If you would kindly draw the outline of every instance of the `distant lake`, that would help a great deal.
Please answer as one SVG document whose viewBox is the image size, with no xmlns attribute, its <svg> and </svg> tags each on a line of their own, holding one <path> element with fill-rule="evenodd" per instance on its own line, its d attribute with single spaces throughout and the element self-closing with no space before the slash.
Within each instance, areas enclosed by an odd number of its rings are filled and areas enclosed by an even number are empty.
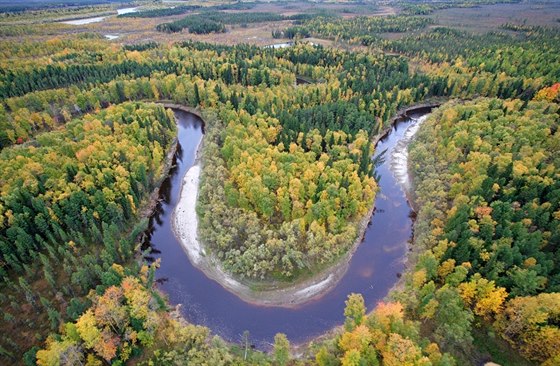
<svg viewBox="0 0 560 366">
<path fill-rule="evenodd" d="M 83 25 L 91 23 L 101 22 L 107 18 L 107 16 L 103 16 L 99 17 L 94 17 L 77 19 L 65 21 L 62 21 L 61 23 L 73 25 Z M 133 7 L 129 8 L 117 9 L 117 15 L 125 14 L 135 12 L 137 12 L 138 7 Z"/>
<path fill-rule="evenodd" d="M 130 7 L 132 8 L 128 8 L 118 9 L 117 11 L 118 15 L 120 15 L 130 13 L 136 12 L 138 11 L 138 7 Z"/>
<path fill-rule="evenodd" d="M 73 25 L 82 25 L 92 23 L 99 22 L 103 21 L 106 17 L 95 17 L 91 18 L 87 18 L 77 19 L 66 21 L 62 21 L 61 23 Z"/>
</svg>

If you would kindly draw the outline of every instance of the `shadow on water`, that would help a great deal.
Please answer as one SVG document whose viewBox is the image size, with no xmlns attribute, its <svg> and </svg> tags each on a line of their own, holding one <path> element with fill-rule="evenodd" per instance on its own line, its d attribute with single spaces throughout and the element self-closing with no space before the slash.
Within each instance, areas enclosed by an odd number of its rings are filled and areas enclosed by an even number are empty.
<svg viewBox="0 0 560 366">
<path fill-rule="evenodd" d="M 198 145 L 203 135 L 203 123 L 197 116 L 176 110 L 180 148 L 175 161 L 176 165 L 161 188 L 161 200 L 151 220 L 145 245 L 152 249 L 150 255 L 152 259 L 161 259 L 161 266 L 156 273 L 158 286 L 168 295 L 171 304 L 182 304 L 182 313 L 189 322 L 208 326 L 215 333 L 230 341 L 240 342 L 244 331 L 249 330 L 251 341 L 262 349 L 269 348 L 277 331 L 285 333 L 292 343 L 300 343 L 319 335 L 342 323 L 344 303 L 349 293 L 362 293 L 369 311 L 385 297 L 404 269 L 404 261 L 412 232 L 412 214 L 405 196 L 389 170 L 389 164 L 380 159 L 375 172 L 381 177 L 379 183 L 381 190 L 376 199 L 376 210 L 369 224 L 363 241 L 352 258 L 348 271 L 336 286 L 322 297 L 295 308 L 261 307 L 244 302 L 209 278 L 193 266 L 173 233 L 171 224 L 172 212 L 178 200 L 183 176 L 193 164 Z M 387 149 L 387 155 L 402 136 L 410 118 L 395 124 L 390 134 L 379 142 L 376 149 L 380 153 Z"/>
</svg>

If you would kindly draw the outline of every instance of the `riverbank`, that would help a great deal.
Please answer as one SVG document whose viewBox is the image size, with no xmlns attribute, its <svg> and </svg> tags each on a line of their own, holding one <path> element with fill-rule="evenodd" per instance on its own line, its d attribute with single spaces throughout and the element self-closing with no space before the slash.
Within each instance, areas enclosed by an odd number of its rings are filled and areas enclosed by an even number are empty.
<svg viewBox="0 0 560 366">
<path fill-rule="evenodd" d="M 295 307 L 322 295 L 332 288 L 342 277 L 346 271 L 351 257 L 351 252 L 337 266 L 296 284 L 285 288 L 278 287 L 267 290 L 254 290 L 247 284 L 242 283 L 226 272 L 216 258 L 206 253 L 203 243 L 198 239 L 198 218 L 196 212 L 196 205 L 201 167 L 199 163 L 192 166 L 184 176 L 179 201 L 173 213 L 172 222 L 173 230 L 188 256 L 191 263 L 209 277 L 246 302 L 262 306 Z M 367 222 L 363 222 L 364 231 L 367 226 Z M 361 237 L 356 242 L 361 242 Z M 367 215 L 368 221 L 371 215 Z"/>
<path fill-rule="evenodd" d="M 154 188 L 145 202 L 141 207 L 139 217 L 143 219 L 151 217 L 154 213 L 158 203 L 160 200 L 160 191 L 163 181 L 168 178 L 170 170 L 175 164 L 175 158 L 178 146 L 178 138 L 175 137 L 166 153 L 162 170 L 154 185 Z M 187 106 L 175 104 L 170 101 L 163 100 L 159 101 L 151 100 L 145 100 L 145 102 L 159 104 L 168 109 L 176 109 L 193 114 L 202 119 L 198 110 Z"/>
<path fill-rule="evenodd" d="M 416 223 L 416 214 L 418 210 L 418 206 L 414 200 L 413 183 L 414 177 L 411 176 L 409 167 L 408 152 L 408 146 L 419 129 L 421 125 L 428 119 L 429 115 L 427 114 L 419 118 L 421 119 L 408 138 L 408 142 L 397 153 L 400 163 L 396 164 L 396 168 L 399 170 L 400 178 L 396 177 L 404 193 L 409 206 L 414 216 L 413 223 L 413 234 Z M 410 243 L 408 255 L 404 259 L 405 270 L 408 271 L 412 258 L 412 263 L 417 258 L 419 251 L 414 245 L 414 233 Z M 388 292 L 387 297 L 390 297 L 393 292 L 404 289 L 405 281 L 405 277 L 403 274 Z M 430 103 L 427 105 L 421 105 L 421 108 L 430 108 L 430 114 L 433 109 L 439 107 L 443 103 Z M 412 109 L 409 108 L 405 110 L 404 115 L 408 113 L 415 113 L 419 111 L 419 109 Z"/>
<path fill-rule="evenodd" d="M 172 215 L 172 225 L 173 231 L 193 265 L 200 270 L 209 278 L 217 282 L 224 288 L 246 302 L 255 305 L 294 308 L 319 298 L 328 293 L 344 276 L 347 271 L 353 255 L 362 242 L 375 208 L 373 203 L 367 214 L 356 224 L 357 236 L 350 249 L 333 264 L 307 278 L 298 281 L 287 286 L 281 282 L 273 282 L 265 284 L 264 282 L 246 282 L 236 278 L 224 270 L 219 260 L 205 250 L 204 244 L 198 237 L 198 217 L 196 213 L 199 180 L 202 167 L 200 155 L 204 140 L 202 140 L 197 148 L 194 164 L 186 173 L 183 179 L 179 199 Z M 172 103 L 166 101 L 162 103 L 166 108 L 176 109 L 191 113 L 204 120 L 200 112 L 196 109 Z M 264 284 L 269 288 L 263 288 Z"/>
<path fill-rule="evenodd" d="M 139 213 L 139 220 L 148 219 L 153 215 L 160 200 L 160 193 L 161 185 L 169 175 L 171 169 L 174 165 L 178 146 L 178 138 L 175 137 L 166 153 L 163 166 L 161 173 L 155 181 L 153 189 L 144 203 L 140 206 Z M 140 264 L 143 260 L 142 253 L 137 253 L 137 260 Z M 146 233 L 141 233 L 137 238 L 137 242 L 143 242 L 143 237 Z M 164 106 L 165 108 L 165 104 L 161 103 Z"/>
<path fill-rule="evenodd" d="M 362 242 L 375 208 L 374 204 L 356 226 L 358 234 L 356 240 L 346 254 L 334 264 L 312 276 L 287 286 L 282 283 L 271 283 L 268 288 L 259 288 L 257 291 L 254 283 L 244 282 L 235 278 L 224 270 L 217 258 L 207 253 L 202 242 L 198 239 L 198 220 L 196 212 L 196 205 L 198 193 L 199 176 L 202 168 L 199 157 L 201 143 L 197 149 L 195 164 L 187 172 L 184 177 L 179 200 L 173 212 L 172 225 L 175 236 L 179 240 L 191 263 L 207 276 L 246 302 L 261 306 L 271 306 L 293 308 L 321 297 L 335 287 L 347 271 L 351 260 L 358 247 Z M 407 114 L 432 108 L 435 104 L 423 104 L 402 110 L 391 121 L 391 127 L 374 138 L 372 142 L 376 144 L 391 131 L 392 126 L 399 121 L 408 117 Z M 165 102 L 166 107 L 179 109 L 193 113 L 191 108 Z M 194 113 L 200 118 L 200 113 Z"/>
<path fill-rule="evenodd" d="M 403 137 L 396 145 L 387 158 L 389 163 L 390 170 L 395 179 L 402 189 L 411 210 L 414 210 L 411 199 L 412 195 L 412 178 L 409 173 L 408 146 L 421 126 L 428 118 L 430 114 L 425 114 L 407 126 Z M 314 353 L 310 351 L 312 344 L 316 345 L 326 341 L 334 339 L 337 335 L 341 335 L 345 331 L 343 325 L 338 325 L 323 334 L 308 341 L 301 343 L 292 345 L 292 351 L 297 358 L 304 359 L 312 357 Z M 395 124 L 410 118 L 407 114 L 412 114 L 423 113 L 439 106 L 441 104 L 425 104 L 417 107 L 411 107 L 404 109 L 391 119 L 391 126 L 385 130 L 374 140 L 376 144 L 388 135 L 395 126 Z M 390 289 L 384 299 L 385 302 L 395 301 L 390 298 L 392 292 L 400 290 L 404 285 L 405 276 L 401 276 Z M 411 242 L 409 248 L 410 252 L 403 258 L 403 262 L 407 270 L 413 250 Z M 372 313 L 376 309 L 370 309 Z"/>
<path fill-rule="evenodd" d="M 412 212 L 416 212 L 414 206 L 412 199 L 412 190 L 411 177 L 409 171 L 408 146 L 418 131 L 420 127 L 427 119 L 429 115 L 423 115 L 407 127 L 403 137 L 396 145 L 391 154 L 389 164 L 391 170 L 393 175 L 400 186 L 405 196 L 409 206 Z M 404 284 L 404 276 L 401 276 L 400 278 L 389 291 L 388 296 L 393 292 L 403 288 Z M 414 237 L 412 237 L 409 247 L 409 253 L 403 260 L 404 266 L 408 269 L 411 253 L 415 249 L 412 242 Z M 413 220 L 413 233 L 414 231 L 415 220 Z"/>
<path fill-rule="evenodd" d="M 408 125 L 403 137 L 396 145 L 389 157 L 389 161 L 392 173 L 403 190 L 407 198 L 411 190 L 411 180 L 409 172 L 408 159 L 408 146 L 419 129 L 422 124 L 426 121 L 428 115 L 423 115 L 415 121 Z"/>
</svg>

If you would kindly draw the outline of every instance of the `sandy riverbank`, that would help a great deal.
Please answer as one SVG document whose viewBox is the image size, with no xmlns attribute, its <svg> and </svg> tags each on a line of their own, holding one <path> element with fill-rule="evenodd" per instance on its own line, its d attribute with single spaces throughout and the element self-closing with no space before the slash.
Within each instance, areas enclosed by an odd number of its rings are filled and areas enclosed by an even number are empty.
<svg viewBox="0 0 560 366">
<path fill-rule="evenodd" d="M 412 198 L 413 194 L 412 178 L 410 174 L 408 154 L 408 146 L 411 142 L 423 123 L 427 120 L 431 113 L 421 116 L 408 126 L 402 139 L 397 143 L 390 156 L 390 169 L 404 193 L 408 202 L 409 206 L 413 212 L 416 212 L 415 204 Z M 409 271 L 411 257 L 414 258 L 417 254 L 418 250 L 413 246 L 411 241 L 410 246 L 410 251 L 404 259 L 405 271 Z M 403 289 L 405 284 L 405 275 L 400 278 L 389 291 L 387 297 L 390 297 L 392 293 Z M 413 229 L 415 224 L 415 219 L 413 223 Z"/>
<path fill-rule="evenodd" d="M 194 265 L 198 265 L 205 254 L 198 240 L 197 234 L 198 222 L 195 208 L 198 192 L 200 169 L 200 165 L 194 165 L 186 173 L 183 180 L 183 186 L 177 207 L 175 208 L 174 221 L 173 225 L 176 236 L 179 238 L 190 259 Z"/>
<path fill-rule="evenodd" d="M 293 308 L 323 296 L 337 284 L 347 271 L 352 256 L 362 241 L 374 209 L 373 204 L 368 213 L 357 224 L 358 236 L 349 251 L 334 264 L 305 280 L 301 280 L 290 286 L 271 283 L 268 289 L 253 290 L 251 286 L 236 279 L 225 271 L 218 259 L 207 253 L 202 242 L 198 239 L 198 217 L 196 213 L 196 207 L 201 169 L 200 154 L 201 142 L 197 149 L 194 165 L 188 170 L 184 177 L 179 200 L 173 212 L 172 223 L 173 230 L 188 256 L 191 263 L 206 275 L 243 300 L 247 302 L 262 306 L 273 306 Z M 164 106 L 172 108 L 177 106 L 169 103 Z"/>
<path fill-rule="evenodd" d="M 288 287 L 254 291 L 247 285 L 240 282 L 224 271 L 218 261 L 210 255 L 207 255 L 197 235 L 198 223 L 196 208 L 200 171 L 200 165 L 192 165 L 185 175 L 179 201 L 174 211 L 173 220 L 173 226 L 175 234 L 180 241 L 192 264 L 204 272 L 207 276 L 216 281 L 222 286 L 232 292 L 245 301 L 259 305 L 268 306 L 295 307 L 322 295 L 333 287 L 344 274 L 348 266 L 352 254 L 348 254 L 348 260 L 344 260 L 334 267 L 309 279 Z"/>
<path fill-rule="evenodd" d="M 246 302 L 264 306 L 296 307 L 324 295 L 335 286 L 347 271 L 351 258 L 362 240 L 373 213 L 373 204 L 370 210 L 357 225 L 359 235 L 349 251 L 333 265 L 308 279 L 298 282 L 291 286 L 283 286 L 271 284 L 269 289 L 253 290 L 250 285 L 241 282 L 225 272 L 218 260 L 211 255 L 207 255 L 203 245 L 198 237 L 198 218 L 196 212 L 196 206 L 201 168 L 198 155 L 194 164 L 186 173 L 184 178 L 179 201 L 174 211 L 172 223 L 175 234 L 181 243 L 191 262 L 207 276 Z M 398 158 L 391 160 L 391 170 L 408 181 L 406 146 L 419 127 L 419 123 L 413 123 L 416 127 L 407 132 L 406 141 L 403 145 L 404 150 L 397 151 Z"/>
<path fill-rule="evenodd" d="M 426 121 L 428 115 L 425 115 L 415 120 L 407 126 L 402 138 L 397 143 L 391 153 L 389 163 L 391 172 L 407 196 L 411 189 L 411 181 L 408 166 L 408 146 L 419 129 L 422 123 Z"/>
<path fill-rule="evenodd" d="M 407 128 L 402 139 L 398 142 L 389 154 L 389 168 L 406 195 L 410 205 L 411 204 L 410 197 L 412 190 L 411 178 L 408 167 L 409 162 L 408 155 L 408 146 L 421 126 L 429 117 L 430 113 L 420 117 L 410 124 Z M 303 343 L 292 345 L 292 350 L 299 358 L 312 357 L 312 354 L 307 353 L 310 348 L 310 344 L 316 344 L 329 339 L 333 339 L 335 336 L 343 333 L 344 329 L 343 325 L 339 325 L 318 337 Z M 384 301 L 391 301 L 390 294 L 400 289 L 404 286 L 404 276 L 402 276 L 389 291 Z M 376 143 L 389 134 L 391 130 L 386 130 L 374 140 Z M 393 123 L 397 122 L 399 116 L 407 112 L 403 112 L 393 119 Z M 408 263 L 409 255 L 404 258 L 406 266 Z M 371 312 L 375 311 L 372 308 Z"/>
</svg>

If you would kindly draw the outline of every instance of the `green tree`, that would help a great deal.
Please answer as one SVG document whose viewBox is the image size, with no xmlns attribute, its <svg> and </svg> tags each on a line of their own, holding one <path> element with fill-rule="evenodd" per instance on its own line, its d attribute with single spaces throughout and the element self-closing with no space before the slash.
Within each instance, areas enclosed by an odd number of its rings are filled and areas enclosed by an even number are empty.
<svg viewBox="0 0 560 366">
<path fill-rule="evenodd" d="M 472 322 L 474 317 L 470 310 L 466 309 L 457 289 L 445 285 L 436 291 L 436 298 L 438 305 L 434 319 L 436 323 L 436 327 L 434 335 L 439 344 L 444 348 L 455 347 L 459 349 L 467 350 L 471 348 L 473 339 L 471 333 Z"/>
<path fill-rule="evenodd" d="M 366 310 L 364 300 L 361 294 L 351 293 L 345 302 L 346 306 L 344 311 L 345 319 L 345 327 L 347 331 L 352 331 L 356 327 L 362 324 L 364 319 Z"/>
<path fill-rule="evenodd" d="M 281 333 L 277 333 L 274 338 L 274 349 L 273 351 L 275 363 L 280 366 L 286 366 L 290 359 L 290 344 L 285 334 Z"/>
</svg>

